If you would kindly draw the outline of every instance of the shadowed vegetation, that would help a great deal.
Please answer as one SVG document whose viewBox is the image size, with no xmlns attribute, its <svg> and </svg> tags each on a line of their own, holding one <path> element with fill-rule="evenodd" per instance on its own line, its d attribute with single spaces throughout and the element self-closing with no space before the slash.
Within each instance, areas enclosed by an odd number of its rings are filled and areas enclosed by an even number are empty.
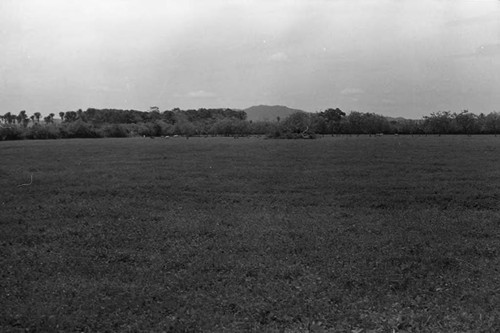
<svg viewBox="0 0 500 333">
<path fill-rule="evenodd" d="M 196 136 L 232 136 L 265 135 L 269 138 L 304 139 L 314 139 L 318 135 L 361 134 L 377 135 L 388 134 L 492 134 L 496 135 L 500 133 L 500 113 L 492 112 L 487 115 L 483 113 L 477 115 L 465 110 L 459 113 L 447 111 L 434 112 L 420 120 L 386 117 L 376 114 L 351 111 L 348 115 L 338 108 L 334 109 L 330 108 L 316 113 L 310 113 L 284 108 L 292 112 L 282 119 L 279 115 L 264 121 L 248 120 L 246 111 L 226 109 L 215 109 L 181 110 L 177 108 L 160 112 L 157 107 L 151 107 L 149 112 L 132 110 L 94 109 L 60 112 L 58 120 L 53 112 L 40 123 L 40 112 L 28 117 L 26 111 L 21 111 L 17 117 L 9 112 L 0 117 L 0 140 L 77 138 L 122 137 L 148 136 L 152 137 L 182 135 L 187 137 Z M 273 106 L 264 109 L 272 113 Z M 246 110 L 251 113 L 252 108 Z"/>
</svg>

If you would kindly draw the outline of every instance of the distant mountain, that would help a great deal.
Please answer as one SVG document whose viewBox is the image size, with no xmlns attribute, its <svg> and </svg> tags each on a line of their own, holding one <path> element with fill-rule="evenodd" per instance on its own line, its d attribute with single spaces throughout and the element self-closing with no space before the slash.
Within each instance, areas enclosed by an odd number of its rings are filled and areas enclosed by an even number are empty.
<svg viewBox="0 0 500 333">
<path fill-rule="evenodd" d="M 247 120 L 256 121 L 276 121 L 279 116 L 281 120 L 296 112 L 304 112 L 303 110 L 293 109 L 283 106 L 277 105 L 273 106 L 263 105 L 259 105 L 257 106 L 253 106 L 243 110 L 247 115 Z"/>
</svg>

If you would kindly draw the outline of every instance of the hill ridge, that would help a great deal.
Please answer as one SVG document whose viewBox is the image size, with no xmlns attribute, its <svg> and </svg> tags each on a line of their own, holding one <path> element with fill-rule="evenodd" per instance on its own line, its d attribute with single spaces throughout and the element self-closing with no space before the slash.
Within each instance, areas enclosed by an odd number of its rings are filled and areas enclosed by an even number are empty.
<svg viewBox="0 0 500 333">
<path fill-rule="evenodd" d="M 290 108 L 286 106 L 280 105 L 269 105 L 259 104 L 261 105 L 252 106 L 243 110 L 247 115 L 247 120 L 256 121 L 271 121 L 275 120 L 279 117 L 283 119 L 296 112 L 306 112 L 302 110 Z"/>
</svg>

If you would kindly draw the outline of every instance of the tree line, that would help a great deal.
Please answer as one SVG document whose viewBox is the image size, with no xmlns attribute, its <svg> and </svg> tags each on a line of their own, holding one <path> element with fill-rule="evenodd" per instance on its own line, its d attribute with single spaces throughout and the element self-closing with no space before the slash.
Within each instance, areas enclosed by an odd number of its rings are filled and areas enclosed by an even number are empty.
<svg viewBox="0 0 500 333">
<path fill-rule="evenodd" d="M 494 134 L 500 134 L 500 113 L 494 112 L 487 115 L 482 113 L 477 115 L 466 110 L 456 113 L 445 111 L 436 112 L 417 120 L 385 117 L 377 114 L 352 111 L 348 114 L 337 108 L 331 108 L 315 113 L 297 112 L 283 119 L 277 118 L 272 121 L 249 121 L 245 112 L 226 108 L 211 109 L 183 110 L 177 108 L 161 112 L 156 106 L 147 111 L 90 108 L 85 111 L 82 110 L 52 113 L 42 118 L 41 114 L 37 111 L 29 117 L 25 109 L 16 115 L 8 112 L 0 116 L 0 140 L 117 137 L 142 136 L 171 136 L 175 135 L 192 136 L 205 136 L 214 135 L 230 136 L 263 135 L 272 138 L 313 138 L 320 135 L 359 134 Z"/>
</svg>

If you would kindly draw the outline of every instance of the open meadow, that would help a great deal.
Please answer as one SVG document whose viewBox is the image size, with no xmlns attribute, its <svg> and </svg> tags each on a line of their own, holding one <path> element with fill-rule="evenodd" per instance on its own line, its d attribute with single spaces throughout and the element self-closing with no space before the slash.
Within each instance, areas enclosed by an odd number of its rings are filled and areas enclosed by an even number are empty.
<svg viewBox="0 0 500 333">
<path fill-rule="evenodd" d="M 344 136 L 305 140 L 266 140 L 262 138 L 168 138 L 85 139 L 0 142 L 0 331 L 5 332 L 245 332 L 492 332 L 500 327 L 500 136 Z"/>
</svg>

